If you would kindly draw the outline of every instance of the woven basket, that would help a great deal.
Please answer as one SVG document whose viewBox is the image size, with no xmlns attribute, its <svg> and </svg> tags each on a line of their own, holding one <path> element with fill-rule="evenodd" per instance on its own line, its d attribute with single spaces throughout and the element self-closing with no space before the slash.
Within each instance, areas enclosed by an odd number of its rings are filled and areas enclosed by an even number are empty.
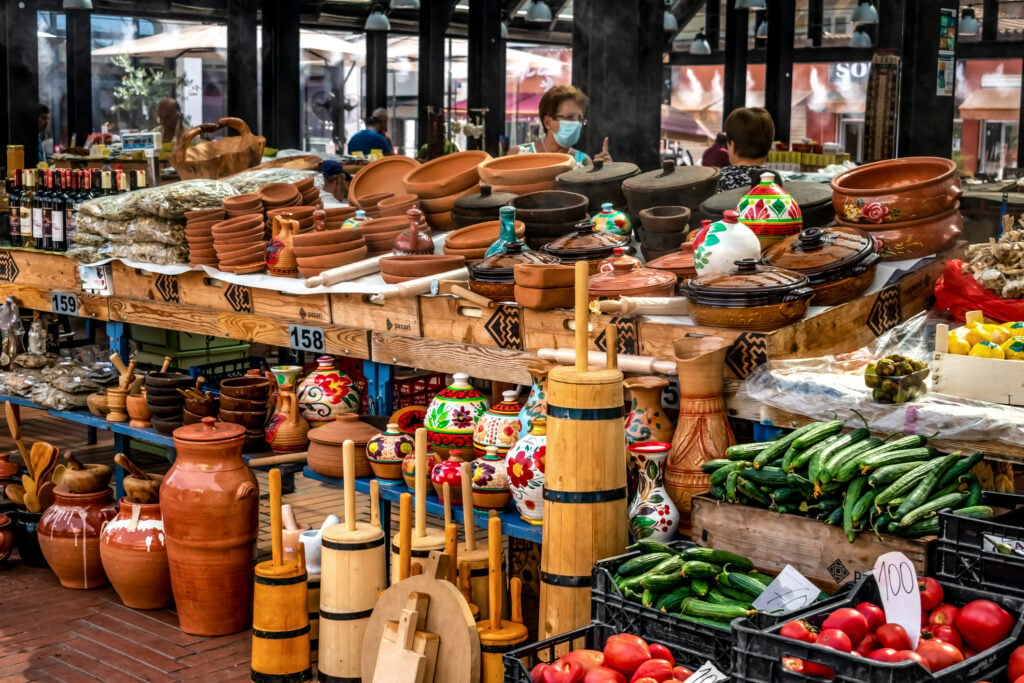
<svg viewBox="0 0 1024 683">
<path fill-rule="evenodd" d="M 239 118 L 227 117 L 219 119 L 217 123 L 208 123 L 189 129 L 177 140 L 169 160 L 181 179 L 219 179 L 258 165 L 261 161 L 266 141 L 264 137 L 254 135 L 247 124 Z M 227 127 L 236 130 L 240 135 L 220 138 L 212 141 L 191 145 L 192 139 L 201 133 L 213 133 Z"/>
</svg>

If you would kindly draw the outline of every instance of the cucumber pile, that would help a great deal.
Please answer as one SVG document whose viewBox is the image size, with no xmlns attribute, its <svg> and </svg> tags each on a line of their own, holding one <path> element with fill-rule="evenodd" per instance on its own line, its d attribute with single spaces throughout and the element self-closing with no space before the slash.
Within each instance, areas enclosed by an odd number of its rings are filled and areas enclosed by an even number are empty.
<svg viewBox="0 0 1024 683">
<path fill-rule="evenodd" d="M 735 445 L 726 449 L 725 458 L 712 460 L 703 465 L 703 471 L 710 475 L 710 496 L 720 500 L 767 508 L 783 513 L 815 517 L 831 525 L 842 526 L 850 543 L 855 541 L 858 532 L 870 531 L 916 537 L 935 534 L 939 531 L 938 510 L 951 507 L 957 514 L 976 517 L 992 517 L 992 508 L 980 504 L 982 492 L 978 479 L 970 470 L 984 458 L 981 452 L 966 456 L 957 452 L 945 455 L 926 445 L 926 437 L 911 435 L 882 440 L 871 436 L 865 427 L 844 432 L 841 420 L 826 422 L 814 422 L 769 442 Z"/>
<path fill-rule="evenodd" d="M 679 550 L 656 541 L 640 540 L 630 549 L 639 549 L 641 554 L 626 561 L 616 570 L 613 579 L 622 594 L 629 599 L 660 611 L 674 614 L 685 620 L 727 630 L 732 619 L 757 612 L 751 605 L 771 581 L 771 577 L 754 571 L 751 560 L 734 553 L 695 546 Z"/>
</svg>

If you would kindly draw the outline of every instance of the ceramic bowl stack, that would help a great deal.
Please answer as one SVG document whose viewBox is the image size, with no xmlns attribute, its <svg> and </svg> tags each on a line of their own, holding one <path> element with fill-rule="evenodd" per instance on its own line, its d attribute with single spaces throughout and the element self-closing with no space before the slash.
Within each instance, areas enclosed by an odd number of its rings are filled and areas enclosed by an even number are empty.
<svg viewBox="0 0 1024 683">
<path fill-rule="evenodd" d="M 293 238 L 293 248 L 300 275 L 304 278 L 314 277 L 325 270 L 354 263 L 367 257 L 368 250 L 362 227 L 345 230 L 337 227 L 317 232 L 313 231 L 298 235 Z"/>
<path fill-rule="evenodd" d="M 484 260 L 488 248 L 498 239 L 500 232 L 500 221 L 495 220 L 480 223 L 453 231 L 446 236 L 443 248 L 443 253 L 450 256 L 462 256 L 468 261 Z M 525 225 L 518 219 L 515 223 L 515 233 L 521 240 L 525 234 Z"/>
<path fill-rule="evenodd" d="M 189 263 L 193 266 L 204 265 L 214 267 L 218 266 L 217 254 L 214 248 L 214 240 L 211 229 L 215 224 L 223 220 L 225 216 L 223 209 L 215 208 L 185 212 L 186 222 L 185 232 L 189 250 Z"/>
<path fill-rule="evenodd" d="M 207 392 L 202 399 L 195 397 L 186 397 L 184 400 L 183 423 L 186 425 L 200 423 L 204 417 L 216 417 L 218 413 L 219 403 L 218 399 L 211 393 Z"/>
<path fill-rule="evenodd" d="M 301 204 L 307 206 L 321 206 L 322 202 L 320 198 L 320 190 L 316 186 L 313 177 L 310 176 L 292 184 L 300 192 L 301 198 Z"/>
<path fill-rule="evenodd" d="M 259 192 L 260 197 L 266 210 L 269 211 L 276 209 L 290 207 L 296 207 L 302 205 L 302 194 L 295 184 L 288 183 L 269 183 L 261 188 Z"/>
<path fill-rule="evenodd" d="M 378 202 L 377 207 L 381 217 L 405 215 L 408 210 L 413 209 L 419 209 L 419 201 L 417 196 L 412 194 L 400 194 L 389 197 Z"/>
<path fill-rule="evenodd" d="M 882 244 L 882 260 L 901 260 L 919 258 L 940 252 L 952 246 L 961 232 L 963 223 L 958 201 L 962 193 L 955 161 L 934 157 L 910 157 L 871 163 L 849 170 L 830 181 L 833 192 L 832 203 L 836 213 L 836 223 L 841 226 L 861 228 Z"/>
<path fill-rule="evenodd" d="M 365 210 L 364 199 L 377 194 L 390 194 L 395 196 L 407 193 L 403 180 L 404 176 L 421 164 L 414 159 L 400 155 L 392 155 L 377 160 L 365 165 L 357 172 L 349 183 L 348 192 L 348 202 L 352 207 Z"/>
<path fill-rule="evenodd" d="M 575 162 L 571 155 L 558 153 L 536 153 L 511 155 L 488 160 L 481 164 L 479 170 L 481 181 L 490 184 L 495 191 L 521 195 L 546 190 L 553 190 L 557 188 L 556 177 L 574 168 Z"/>
<path fill-rule="evenodd" d="M 410 218 L 404 214 L 399 216 L 390 216 L 377 218 L 366 221 L 359 226 L 364 236 L 370 257 L 388 253 L 393 250 L 395 238 L 410 226 Z M 420 221 L 420 227 L 426 227 L 426 221 L 421 216 Z"/>
<path fill-rule="evenodd" d="M 682 243 L 686 241 L 686 237 L 689 227 L 691 212 L 686 206 L 657 206 L 642 210 L 639 215 L 643 228 L 640 236 L 644 258 L 650 260 L 673 253 L 678 252 Z"/>
<path fill-rule="evenodd" d="M 263 200 L 259 194 L 253 193 L 225 197 L 222 201 L 222 205 L 225 212 L 225 218 L 233 218 L 241 216 L 256 214 L 262 214 L 264 210 Z"/>
<path fill-rule="evenodd" d="M 394 197 L 394 193 L 386 192 L 388 193 L 377 193 L 363 196 L 361 199 L 361 207 L 369 218 L 378 218 L 382 216 L 379 204 Z"/>
<path fill-rule="evenodd" d="M 211 228 L 214 249 L 220 270 L 236 274 L 261 272 L 265 266 L 265 253 L 266 247 L 264 218 L 261 213 L 236 217 L 216 223 Z"/>
<path fill-rule="evenodd" d="M 525 224 L 525 241 L 532 249 L 537 249 L 558 238 L 573 232 L 576 224 L 587 220 L 588 197 L 580 194 L 556 190 L 546 190 L 522 195 L 509 202 L 516 210 L 516 218 Z"/>
<path fill-rule="evenodd" d="M 473 150 L 446 155 L 430 161 L 410 171 L 404 176 L 403 181 L 406 193 L 418 195 L 421 209 L 424 213 L 426 221 L 435 231 L 447 231 L 456 228 L 450 215 L 458 198 L 478 193 L 479 173 L 479 164 L 491 158 L 487 151 Z"/>
<path fill-rule="evenodd" d="M 245 452 L 251 452 L 265 449 L 264 430 L 268 415 L 268 404 L 271 388 L 271 380 L 265 377 L 252 376 L 223 379 L 220 384 L 220 404 L 218 414 L 219 420 L 244 426 L 246 430 Z"/>
<path fill-rule="evenodd" d="M 454 225 L 459 228 L 466 227 L 485 221 L 498 220 L 500 208 L 510 203 L 518 195 L 502 192 L 494 192 L 492 186 L 485 184 L 480 184 L 478 193 L 463 196 L 456 199 L 454 207 L 451 212 L 451 218 Z"/>
<path fill-rule="evenodd" d="M 154 430 L 163 435 L 169 435 L 183 424 L 183 416 L 185 397 L 178 392 L 179 388 L 183 390 L 193 386 L 195 381 L 192 377 L 178 373 L 168 373 L 152 372 L 147 375 L 145 380 L 146 390 L 146 404 L 152 415 L 151 420 Z"/>
<path fill-rule="evenodd" d="M 310 232 L 313 228 L 313 213 L 318 207 L 301 205 L 299 206 L 274 209 L 267 212 L 265 224 L 268 232 L 272 229 L 273 221 L 276 216 L 281 215 L 296 221 L 299 223 L 299 233 Z"/>
<path fill-rule="evenodd" d="M 388 256 L 380 259 L 381 276 L 385 283 L 392 284 L 397 284 L 411 280 L 443 273 L 465 267 L 466 263 L 464 256 L 420 255 L 404 255 L 402 256 Z"/>
</svg>

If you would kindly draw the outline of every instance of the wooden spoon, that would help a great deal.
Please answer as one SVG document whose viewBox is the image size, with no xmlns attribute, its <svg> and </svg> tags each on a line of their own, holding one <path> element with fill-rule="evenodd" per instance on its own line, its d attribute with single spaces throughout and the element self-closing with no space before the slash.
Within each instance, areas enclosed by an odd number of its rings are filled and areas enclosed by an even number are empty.
<svg viewBox="0 0 1024 683">
<path fill-rule="evenodd" d="M 44 441 L 38 441 L 34 443 L 30 453 L 30 459 L 32 462 L 32 469 L 37 484 L 44 480 L 50 474 L 57 463 L 59 452 L 55 447 Z"/>
<path fill-rule="evenodd" d="M 4 491 L 6 497 L 17 505 L 23 507 L 25 506 L 25 490 L 21 485 L 13 484 L 9 484 Z"/>
<path fill-rule="evenodd" d="M 117 453 L 114 457 L 116 463 L 125 469 L 129 471 L 131 475 L 141 480 L 149 480 L 150 478 L 148 474 L 136 466 L 127 456 L 122 453 Z"/>
<path fill-rule="evenodd" d="M 26 474 L 22 474 L 22 485 L 24 489 L 26 494 L 35 494 L 37 487 L 35 479 Z"/>
<path fill-rule="evenodd" d="M 43 512 L 54 503 L 55 497 L 55 485 L 50 481 L 46 481 L 40 486 L 36 495 L 39 505 L 39 512 Z"/>
<path fill-rule="evenodd" d="M 25 465 L 29 468 L 30 473 L 32 473 L 31 465 L 29 461 L 29 452 L 20 434 L 20 425 L 14 412 L 13 404 L 8 400 L 5 404 L 5 413 L 6 419 L 12 438 L 16 443 Z"/>
<path fill-rule="evenodd" d="M 53 472 L 50 477 L 50 481 L 56 485 L 60 485 L 62 480 L 65 473 L 68 469 L 65 465 L 61 464 L 55 467 Z"/>
</svg>

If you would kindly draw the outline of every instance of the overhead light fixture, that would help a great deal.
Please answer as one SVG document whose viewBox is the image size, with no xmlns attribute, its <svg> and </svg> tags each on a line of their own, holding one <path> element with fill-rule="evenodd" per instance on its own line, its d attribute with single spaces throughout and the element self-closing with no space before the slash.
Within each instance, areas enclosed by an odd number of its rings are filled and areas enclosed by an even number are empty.
<svg viewBox="0 0 1024 683">
<path fill-rule="evenodd" d="M 545 0 L 534 0 L 527 12 L 526 21 L 532 23 L 546 23 L 553 21 L 553 16 L 550 8 Z"/>
<path fill-rule="evenodd" d="M 390 8 L 394 10 L 420 10 L 420 0 L 391 0 L 390 4 Z"/>
<path fill-rule="evenodd" d="M 768 22 L 766 18 L 757 28 L 755 36 L 760 39 L 767 38 L 768 34 Z"/>
<path fill-rule="evenodd" d="M 850 21 L 855 24 L 874 24 L 878 23 L 879 17 L 877 10 L 870 2 L 862 1 L 854 11 Z"/>
<path fill-rule="evenodd" d="M 872 41 L 870 35 L 863 28 L 858 26 L 855 30 L 850 40 L 849 47 L 862 48 L 872 48 Z"/>
<path fill-rule="evenodd" d="M 665 0 L 665 8 L 663 18 L 663 29 L 666 34 L 675 34 L 679 29 L 677 20 L 671 9 L 672 0 Z"/>
<path fill-rule="evenodd" d="M 702 31 L 697 33 L 693 41 L 690 46 L 689 53 L 695 55 L 710 55 L 712 51 L 709 43 L 706 39 L 705 35 Z"/>
<path fill-rule="evenodd" d="M 62 7 L 65 10 L 93 10 L 93 5 L 92 0 L 63 0 Z"/>
<path fill-rule="evenodd" d="M 973 7 L 970 5 L 962 10 L 961 18 L 958 29 L 959 33 L 965 35 L 976 35 L 980 29 L 980 24 L 977 19 Z"/>
<path fill-rule="evenodd" d="M 500 24 L 500 35 L 501 39 L 506 40 L 509 38 L 508 26 L 503 20 Z"/>
<path fill-rule="evenodd" d="M 391 27 L 390 22 L 384 13 L 381 4 L 375 4 L 364 25 L 364 30 L 370 32 L 390 31 Z"/>
<path fill-rule="evenodd" d="M 736 0 L 735 5 L 735 9 L 740 10 L 762 10 L 766 9 L 766 5 L 765 0 Z"/>
</svg>

